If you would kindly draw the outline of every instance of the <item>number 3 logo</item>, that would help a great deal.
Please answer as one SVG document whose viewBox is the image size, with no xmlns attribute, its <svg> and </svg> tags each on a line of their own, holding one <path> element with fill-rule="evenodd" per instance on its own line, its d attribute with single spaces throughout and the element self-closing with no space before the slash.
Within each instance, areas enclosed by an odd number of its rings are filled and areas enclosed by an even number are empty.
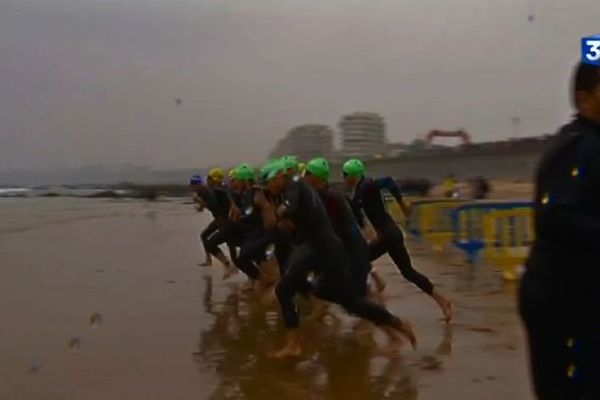
<svg viewBox="0 0 600 400">
<path fill-rule="evenodd" d="M 598 61 L 600 60 L 600 40 L 587 40 L 585 45 L 589 46 L 589 49 L 585 56 L 588 60 L 593 62 Z"/>
</svg>

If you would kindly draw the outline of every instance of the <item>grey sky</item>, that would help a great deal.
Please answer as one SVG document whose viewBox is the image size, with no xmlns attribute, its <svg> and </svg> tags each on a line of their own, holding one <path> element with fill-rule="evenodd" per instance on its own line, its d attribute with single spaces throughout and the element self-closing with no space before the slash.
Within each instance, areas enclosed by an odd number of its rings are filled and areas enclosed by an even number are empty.
<svg viewBox="0 0 600 400">
<path fill-rule="evenodd" d="M 79 0 L 0 0 L 0 169 L 41 168 L 127 162 L 161 168 L 196 167 L 218 163 L 226 158 L 258 162 L 291 125 L 308 122 L 335 124 L 341 114 L 358 110 L 376 111 L 386 116 L 391 141 L 408 141 L 432 128 L 449 129 L 466 127 L 478 141 L 511 136 L 510 116 L 520 116 L 523 135 L 552 131 L 571 113 L 566 92 L 568 71 L 579 56 L 579 37 L 599 33 L 600 0 Z M 526 18 L 533 6 L 537 19 L 531 24 Z M 183 98 L 183 104 L 177 108 L 174 98 Z"/>
</svg>

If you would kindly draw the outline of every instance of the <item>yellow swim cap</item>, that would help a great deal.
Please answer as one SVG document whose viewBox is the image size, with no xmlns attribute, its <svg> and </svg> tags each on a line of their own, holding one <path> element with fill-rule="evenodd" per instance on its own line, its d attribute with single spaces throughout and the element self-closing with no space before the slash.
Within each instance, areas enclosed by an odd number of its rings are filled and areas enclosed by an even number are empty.
<svg viewBox="0 0 600 400">
<path fill-rule="evenodd" d="M 231 180 L 235 179 L 236 169 L 234 168 L 228 171 L 228 179 Z"/>
<path fill-rule="evenodd" d="M 223 169 L 221 168 L 211 168 L 208 173 L 208 177 L 209 177 L 214 181 L 220 182 L 223 181 L 225 174 Z"/>
</svg>

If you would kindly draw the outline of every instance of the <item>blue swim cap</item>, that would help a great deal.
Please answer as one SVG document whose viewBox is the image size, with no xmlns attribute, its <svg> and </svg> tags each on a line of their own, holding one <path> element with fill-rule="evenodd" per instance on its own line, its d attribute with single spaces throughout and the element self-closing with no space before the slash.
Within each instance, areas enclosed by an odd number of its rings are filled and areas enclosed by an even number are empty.
<svg viewBox="0 0 600 400">
<path fill-rule="evenodd" d="M 203 180 L 202 176 L 198 175 L 193 175 L 190 179 L 190 185 L 199 185 L 203 184 Z"/>
</svg>

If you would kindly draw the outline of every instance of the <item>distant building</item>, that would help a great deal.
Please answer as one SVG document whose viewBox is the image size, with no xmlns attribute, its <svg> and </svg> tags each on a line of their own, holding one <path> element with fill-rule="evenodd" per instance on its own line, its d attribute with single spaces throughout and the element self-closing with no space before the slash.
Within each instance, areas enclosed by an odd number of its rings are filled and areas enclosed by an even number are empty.
<svg viewBox="0 0 600 400">
<path fill-rule="evenodd" d="M 305 161 L 318 156 L 329 157 L 333 154 L 333 131 L 329 126 L 318 124 L 308 124 L 295 127 L 290 130 L 285 137 L 279 140 L 274 148 L 269 155 L 270 158 L 280 157 L 287 154 L 294 155 L 299 159 Z"/>
<path fill-rule="evenodd" d="M 342 142 L 342 154 L 346 157 L 381 158 L 386 156 L 386 149 L 385 122 L 382 116 L 378 114 L 369 112 L 357 112 L 343 116 L 338 125 L 340 130 Z"/>
</svg>

